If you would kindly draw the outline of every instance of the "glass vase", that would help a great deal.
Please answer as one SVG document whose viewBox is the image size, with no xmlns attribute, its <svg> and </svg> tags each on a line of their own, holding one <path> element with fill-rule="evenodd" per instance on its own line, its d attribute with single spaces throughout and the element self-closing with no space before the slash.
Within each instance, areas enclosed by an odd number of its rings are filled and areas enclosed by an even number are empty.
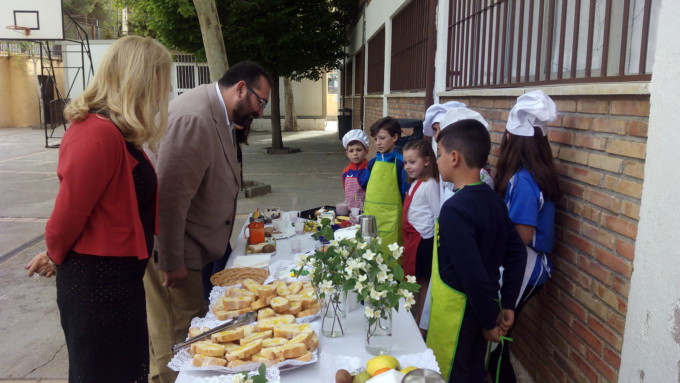
<svg viewBox="0 0 680 383">
<path fill-rule="evenodd" d="M 322 333 L 324 336 L 334 338 L 344 336 L 344 330 L 342 322 L 346 317 L 347 313 L 347 292 L 341 289 L 327 295 L 323 299 L 322 314 Z"/>
<path fill-rule="evenodd" d="M 377 355 L 381 355 L 390 354 L 392 347 L 392 320 L 394 309 L 388 309 L 380 318 L 375 318 L 373 323 L 364 315 L 366 335 L 365 340 L 365 348 L 370 354 Z M 367 301 L 367 307 L 374 308 Z M 381 307 L 380 309 L 384 311 Z"/>
</svg>

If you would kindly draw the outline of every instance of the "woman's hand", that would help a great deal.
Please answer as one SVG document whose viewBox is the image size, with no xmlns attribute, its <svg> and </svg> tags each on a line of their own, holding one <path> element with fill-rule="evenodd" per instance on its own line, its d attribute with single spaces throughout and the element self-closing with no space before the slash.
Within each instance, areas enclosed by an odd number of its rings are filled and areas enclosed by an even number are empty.
<svg viewBox="0 0 680 383">
<path fill-rule="evenodd" d="M 37 273 L 41 276 L 49 278 L 56 274 L 56 267 L 50 259 L 46 251 L 35 256 L 25 267 L 26 270 L 28 270 L 28 276 L 30 277 Z"/>
</svg>

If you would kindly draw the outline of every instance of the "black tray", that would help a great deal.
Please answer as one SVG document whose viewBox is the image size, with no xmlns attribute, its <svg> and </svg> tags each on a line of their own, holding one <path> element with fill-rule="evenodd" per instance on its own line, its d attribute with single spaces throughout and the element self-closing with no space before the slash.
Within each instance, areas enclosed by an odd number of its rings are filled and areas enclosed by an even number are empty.
<svg viewBox="0 0 680 383">
<path fill-rule="evenodd" d="M 317 217 L 315 214 L 315 212 L 322 208 L 335 211 L 335 207 L 333 206 L 324 205 L 319 207 L 314 208 L 302 211 L 301 211 L 299 216 L 302 218 L 311 220 L 315 220 Z"/>
</svg>

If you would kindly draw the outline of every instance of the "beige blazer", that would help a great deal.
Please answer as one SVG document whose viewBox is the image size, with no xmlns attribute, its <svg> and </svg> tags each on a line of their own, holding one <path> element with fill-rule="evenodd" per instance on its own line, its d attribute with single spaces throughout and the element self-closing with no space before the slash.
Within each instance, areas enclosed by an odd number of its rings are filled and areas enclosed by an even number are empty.
<svg viewBox="0 0 680 383">
<path fill-rule="evenodd" d="M 232 232 L 240 183 L 240 172 L 234 139 L 230 131 L 225 114 L 215 90 L 215 83 L 203 85 L 182 94 L 169 104 L 169 119 L 168 130 L 161 142 L 156 163 L 159 189 L 159 232 L 155 242 L 152 260 L 158 270 L 174 271 L 183 264 L 190 269 L 199 270 L 206 264 L 223 256 Z"/>
</svg>

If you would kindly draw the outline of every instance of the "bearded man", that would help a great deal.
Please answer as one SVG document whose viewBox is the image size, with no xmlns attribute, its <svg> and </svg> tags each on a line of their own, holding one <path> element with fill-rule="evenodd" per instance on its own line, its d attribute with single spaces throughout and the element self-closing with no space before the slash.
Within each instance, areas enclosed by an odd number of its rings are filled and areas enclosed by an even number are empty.
<svg viewBox="0 0 680 383">
<path fill-rule="evenodd" d="M 200 86 L 178 96 L 169 105 L 168 131 L 161 142 L 156 161 L 159 196 L 159 226 L 153 252 L 144 279 L 150 340 L 150 382 L 174 382 L 177 374 L 166 366 L 172 357 L 171 346 L 185 340 L 192 317 L 205 315 L 201 268 L 225 256 L 232 232 L 241 180 L 237 154 L 235 129 L 247 129 L 254 118 L 261 118 L 268 101 L 272 80 L 269 74 L 256 63 L 242 62 L 230 68 L 218 82 Z"/>
</svg>

